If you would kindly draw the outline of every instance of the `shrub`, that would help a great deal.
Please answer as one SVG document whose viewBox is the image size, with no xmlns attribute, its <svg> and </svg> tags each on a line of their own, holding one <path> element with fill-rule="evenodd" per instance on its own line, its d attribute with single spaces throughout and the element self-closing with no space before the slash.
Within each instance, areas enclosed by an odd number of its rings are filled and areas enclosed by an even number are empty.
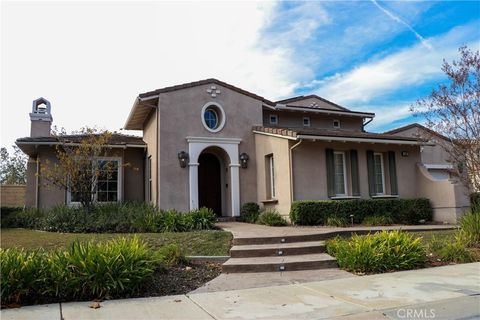
<svg viewBox="0 0 480 320">
<path fill-rule="evenodd" d="M 214 210 L 207 208 L 203 207 L 201 208 L 187 213 L 185 219 L 187 222 L 186 224 L 189 230 L 205 230 L 214 228 L 214 224 L 216 220 L 216 216 L 213 211 Z"/>
<path fill-rule="evenodd" d="M 11 213 L 7 219 L 2 220 L 2 227 L 17 227 L 37 229 L 48 231 L 83 233 L 119 232 L 123 233 L 140 232 L 174 232 L 209 229 L 213 229 L 216 217 L 210 209 L 202 208 L 185 214 L 174 210 L 162 211 L 150 204 L 144 203 L 127 202 L 122 203 L 97 204 L 88 211 L 81 207 L 72 207 L 63 205 L 57 206 L 45 212 L 38 210 L 30 210 Z"/>
<path fill-rule="evenodd" d="M 381 216 L 375 215 L 373 216 L 368 216 L 364 218 L 362 223 L 369 226 L 381 226 L 390 225 L 394 223 L 392 218 L 388 216 Z"/>
<path fill-rule="evenodd" d="M 466 245 L 480 245 L 480 208 L 476 211 L 471 211 L 462 216 L 459 221 L 461 232 Z"/>
<path fill-rule="evenodd" d="M 340 267 L 347 270 L 357 272 L 383 272 L 395 270 L 404 270 L 411 269 L 423 266 L 426 261 L 426 253 L 424 248 L 421 244 L 421 238 L 415 238 L 410 234 L 400 231 L 396 231 L 388 232 L 384 231 L 378 233 L 361 236 L 355 235 L 350 239 L 342 239 L 338 237 L 332 240 L 327 241 L 327 252 L 333 256 L 335 256 Z"/>
<path fill-rule="evenodd" d="M 295 201 L 292 205 L 290 213 L 290 218 L 292 223 L 302 225 L 321 225 L 325 224 L 327 217 L 334 216 L 346 219 L 349 222 L 351 214 L 355 223 L 361 223 L 366 216 L 387 216 L 391 218 L 394 223 L 409 224 L 418 224 L 422 221 L 431 221 L 433 213 L 429 200 L 420 198 L 418 199 L 370 199 L 348 200 L 337 201 L 333 200 L 307 201 Z"/>
<path fill-rule="evenodd" d="M 253 202 L 248 202 L 244 204 L 241 206 L 240 220 L 248 223 L 255 223 L 258 221 L 260 214 L 260 208 L 258 204 Z"/>
<path fill-rule="evenodd" d="M 467 263 L 476 261 L 474 254 L 468 249 L 464 238 L 464 234 L 460 231 L 461 232 L 457 232 L 454 239 L 439 239 L 434 236 L 430 240 L 427 245 L 428 252 L 435 257 L 439 259 L 444 262 Z"/>
<path fill-rule="evenodd" d="M 161 262 L 165 265 L 168 266 L 185 263 L 186 259 L 182 251 L 181 251 L 179 246 L 175 244 L 170 244 L 160 248 L 156 253 L 156 255 Z"/>
<path fill-rule="evenodd" d="M 479 211 L 480 209 L 480 192 L 475 192 L 470 195 L 471 205 L 471 210 L 474 211 Z"/>
<path fill-rule="evenodd" d="M 151 278 L 156 270 L 167 265 L 184 259 L 177 246 L 171 245 L 154 252 L 143 242 L 135 238 L 119 238 L 103 243 L 89 242 L 85 243 L 75 242 L 65 251 L 58 250 L 50 252 L 42 251 L 28 251 L 16 249 L 0 249 L 0 265 L 2 281 L 1 286 L 1 304 L 12 302 L 20 303 L 25 300 L 52 298 L 63 300 L 100 298 L 122 294 L 133 294 L 138 292 Z"/>
<path fill-rule="evenodd" d="M 265 225 L 272 226 L 286 226 L 287 222 L 277 211 L 273 210 L 268 210 L 261 213 L 258 220 L 258 223 Z"/>
<path fill-rule="evenodd" d="M 325 224 L 326 226 L 339 227 L 345 227 L 347 226 L 347 222 L 345 218 L 335 216 L 331 216 L 326 218 Z"/>
</svg>

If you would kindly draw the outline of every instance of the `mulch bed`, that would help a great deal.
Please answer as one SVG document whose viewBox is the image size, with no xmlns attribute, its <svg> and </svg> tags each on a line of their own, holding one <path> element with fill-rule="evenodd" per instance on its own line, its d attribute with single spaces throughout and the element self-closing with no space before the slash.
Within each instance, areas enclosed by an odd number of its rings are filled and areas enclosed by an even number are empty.
<svg viewBox="0 0 480 320">
<path fill-rule="evenodd" d="M 205 263 L 203 264 L 188 264 L 173 266 L 169 267 L 166 271 L 159 271 L 154 274 L 153 280 L 148 282 L 136 295 L 124 295 L 108 296 L 103 300 L 131 298 L 154 297 L 170 295 L 185 294 L 198 288 L 221 274 L 221 265 L 213 263 Z M 60 302 L 57 298 L 49 297 L 27 297 L 23 299 L 21 305 L 14 303 L 0 306 L 2 309 L 7 308 L 16 308 L 27 305 L 46 304 L 56 303 Z M 61 301 L 62 302 L 85 301 L 85 299 L 81 300 L 70 299 Z M 92 301 L 102 301 L 100 300 L 92 299 Z"/>
</svg>

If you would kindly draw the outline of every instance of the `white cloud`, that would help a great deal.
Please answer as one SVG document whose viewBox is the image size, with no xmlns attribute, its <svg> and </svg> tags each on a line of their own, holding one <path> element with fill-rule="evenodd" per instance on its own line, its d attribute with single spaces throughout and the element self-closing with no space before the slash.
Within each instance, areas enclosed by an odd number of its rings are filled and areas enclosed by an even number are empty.
<svg viewBox="0 0 480 320">
<path fill-rule="evenodd" d="M 364 105 L 372 100 L 402 89 L 422 84 L 433 79 L 439 78 L 442 74 L 441 67 L 443 59 L 449 60 L 457 58 L 459 45 L 466 42 L 471 48 L 479 48 L 479 41 L 468 42 L 475 34 L 474 25 L 456 28 L 441 36 L 429 39 L 435 49 L 430 51 L 420 44 L 404 49 L 379 60 L 367 62 L 345 73 L 321 80 L 322 85 L 318 91 L 319 94 L 335 102 L 347 105 Z"/>
<path fill-rule="evenodd" d="M 432 47 L 426 39 L 421 35 L 409 24 L 404 20 L 390 11 L 379 5 L 377 1 L 375 0 L 371 0 L 372 3 L 389 17 L 393 20 L 404 25 L 405 26 L 416 36 L 427 49 L 432 49 Z"/>
<path fill-rule="evenodd" d="M 281 43 L 269 48 L 262 47 L 259 43 L 262 29 L 270 20 L 275 7 L 274 2 L 118 2 L 114 3 L 72 2 L 65 4 L 61 2 L 24 3 L 2 2 L 1 67 L 2 71 L 1 98 L 1 145 L 11 145 L 17 137 L 28 136 L 30 125 L 28 115 L 31 109 L 31 101 L 41 96 L 51 100 L 54 123 L 70 131 L 85 125 L 97 125 L 111 129 L 118 129 L 122 127 L 135 98 L 139 93 L 170 85 L 214 77 L 267 97 L 285 96 L 291 94 L 298 83 L 311 70 L 292 58 L 292 52 Z"/>
</svg>

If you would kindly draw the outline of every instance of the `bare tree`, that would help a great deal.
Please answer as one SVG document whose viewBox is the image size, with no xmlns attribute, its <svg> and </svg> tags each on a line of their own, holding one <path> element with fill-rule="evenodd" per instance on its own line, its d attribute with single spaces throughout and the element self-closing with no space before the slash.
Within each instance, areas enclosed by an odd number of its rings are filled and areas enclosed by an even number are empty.
<svg viewBox="0 0 480 320">
<path fill-rule="evenodd" d="M 441 139 L 437 141 L 449 155 L 451 163 L 456 167 L 455 171 L 463 182 L 472 190 L 480 191 L 480 56 L 479 51 L 474 52 L 466 47 L 466 46 L 459 47 L 460 59 L 450 63 L 444 60 L 442 70 L 447 77 L 448 82 L 440 85 L 432 91 L 430 95 L 414 103 L 411 109 L 418 114 L 423 115 L 426 119 L 426 126 L 431 129 L 449 138 L 448 142 Z"/>
<path fill-rule="evenodd" d="M 107 156 L 109 151 L 108 143 L 113 133 L 86 127 L 71 135 L 67 135 L 64 130 L 59 133 L 54 131 L 54 135 L 60 143 L 56 148 L 56 153 L 57 161 L 53 162 L 47 160 L 41 163 L 40 168 L 40 175 L 45 181 L 47 185 L 52 185 L 58 188 L 70 191 L 72 195 L 81 205 L 89 210 L 94 202 L 97 189 L 97 182 L 100 175 L 108 175 L 113 173 L 114 169 L 109 163 L 99 163 L 98 158 Z"/>
<path fill-rule="evenodd" d="M 22 185 L 26 184 L 26 180 L 27 162 L 28 158 L 17 146 L 13 146 L 13 155 L 10 155 L 7 149 L 3 146 L 0 150 L 0 184 L 17 184 Z"/>
</svg>

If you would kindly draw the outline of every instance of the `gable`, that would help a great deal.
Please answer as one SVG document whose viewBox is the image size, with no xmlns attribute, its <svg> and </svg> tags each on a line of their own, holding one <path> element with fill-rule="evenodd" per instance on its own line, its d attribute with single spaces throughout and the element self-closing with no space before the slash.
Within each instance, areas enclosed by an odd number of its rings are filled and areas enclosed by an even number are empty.
<svg viewBox="0 0 480 320">
<path fill-rule="evenodd" d="M 318 109 L 324 109 L 342 111 L 349 111 L 348 109 L 341 106 L 325 99 L 316 95 L 309 95 L 307 96 L 301 96 L 283 100 L 277 101 L 277 103 L 281 104 L 285 104 L 286 106 L 307 108 Z"/>
</svg>

